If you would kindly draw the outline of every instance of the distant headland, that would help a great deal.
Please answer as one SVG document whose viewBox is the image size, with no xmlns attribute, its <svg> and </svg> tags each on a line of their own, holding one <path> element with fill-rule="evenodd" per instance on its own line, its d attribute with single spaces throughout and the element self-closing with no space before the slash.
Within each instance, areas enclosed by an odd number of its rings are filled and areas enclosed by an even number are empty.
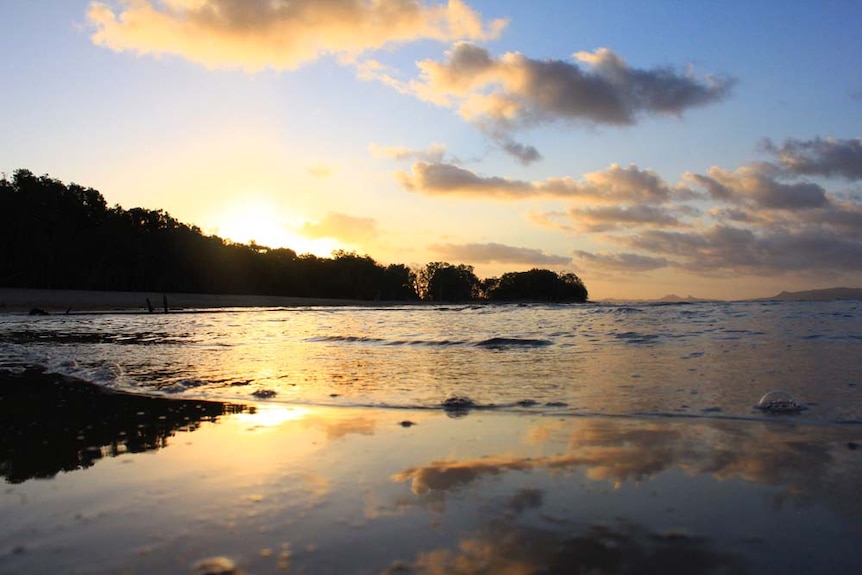
<svg viewBox="0 0 862 575">
<path fill-rule="evenodd" d="M 817 301 L 840 300 L 862 300 L 862 288 L 835 287 L 833 288 L 799 291 L 794 292 L 784 291 L 774 296 L 765 298 L 759 298 L 755 301 Z"/>
<path fill-rule="evenodd" d="M 738 301 L 821 301 L 844 300 L 862 300 L 862 288 L 834 287 L 830 288 L 800 291 L 783 291 L 773 296 L 768 297 L 743 299 Z M 673 293 L 657 299 L 642 299 L 634 301 L 646 303 L 697 303 L 715 301 L 729 301 L 716 298 L 700 298 L 689 295 L 684 298 Z M 602 302 L 609 303 L 615 303 L 633 300 L 603 299 Z"/>
</svg>

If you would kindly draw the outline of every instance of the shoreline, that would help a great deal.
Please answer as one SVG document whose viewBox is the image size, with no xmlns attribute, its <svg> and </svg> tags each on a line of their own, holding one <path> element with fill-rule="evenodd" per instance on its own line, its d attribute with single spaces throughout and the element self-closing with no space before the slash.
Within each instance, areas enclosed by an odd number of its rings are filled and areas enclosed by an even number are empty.
<svg viewBox="0 0 862 575">
<path fill-rule="evenodd" d="M 862 505 L 855 496 L 860 469 L 859 428 L 778 426 L 752 422 L 630 420 L 596 417 L 570 419 L 501 413 L 474 413 L 454 419 L 441 412 L 255 404 L 255 409 L 227 409 L 215 403 L 111 394 L 34 372 L 0 377 L 0 411 L 5 432 L 0 437 L 0 514 L 0 572 L 52 572 L 203 573 L 207 565 L 227 573 L 364 573 L 384 575 L 445 573 L 694 572 L 857 572 L 862 562 L 857 538 L 862 534 Z"/>
<path fill-rule="evenodd" d="M 33 309 L 39 309 L 51 314 L 99 312 L 164 313 L 164 298 L 167 298 L 169 312 L 203 309 L 236 308 L 259 308 L 324 307 L 343 307 L 352 306 L 365 307 L 415 305 L 422 305 L 427 302 L 397 301 L 376 301 L 256 295 L 203 294 L 163 292 L 138 292 L 17 288 L 0 288 L 0 313 L 28 313 Z M 154 310 L 149 312 L 147 300 Z"/>
</svg>

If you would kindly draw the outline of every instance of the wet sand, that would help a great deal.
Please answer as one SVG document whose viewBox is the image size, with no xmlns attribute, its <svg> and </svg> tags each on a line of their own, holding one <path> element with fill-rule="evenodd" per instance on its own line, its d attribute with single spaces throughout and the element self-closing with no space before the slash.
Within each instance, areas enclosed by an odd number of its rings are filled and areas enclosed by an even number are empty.
<svg viewBox="0 0 862 575">
<path fill-rule="evenodd" d="M 149 312 L 147 301 L 152 305 L 154 313 L 164 313 L 164 298 L 167 298 L 169 310 L 173 311 L 222 308 L 255 307 L 273 308 L 284 307 L 382 305 L 403 305 L 409 302 L 375 302 L 339 299 L 241 295 L 195 294 L 178 293 L 59 290 L 0 288 L 0 312 L 26 313 L 35 308 L 51 313 L 72 313 L 116 311 L 145 313 Z"/>
<path fill-rule="evenodd" d="M 114 394 L 82 383 L 28 372 L 0 375 L 0 572 L 5 573 L 463 573 L 714 573 L 861 572 L 862 500 L 858 496 L 858 479 L 862 474 L 862 430 L 857 426 L 797 425 L 790 417 L 763 422 L 678 418 L 548 417 L 489 411 L 462 412 L 458 418 L 441 410 L 360 409 L 271 404 L 239 406 Z"/>
</svg>

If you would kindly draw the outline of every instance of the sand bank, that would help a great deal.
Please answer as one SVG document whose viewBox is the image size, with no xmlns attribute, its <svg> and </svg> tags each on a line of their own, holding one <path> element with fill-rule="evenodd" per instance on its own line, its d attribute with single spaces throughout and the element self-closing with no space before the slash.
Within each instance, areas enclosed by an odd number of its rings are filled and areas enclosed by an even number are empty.
<svg viewBox="0 0 862 575">
<path fill-rule="evenodd" d="M 0 288 L 0 312 L 25 313 L 34 308 L 42 309 L 50 313 L 78 313 L 90 311 L 107 311 L 148 312 L 148 299 L 155 312 L 163 312 L 164 298 L 167 298 L 169 309 L 173 311 L 195 309 L 229 308 L 234 307 L 293 307 L 316 306 L 381 305 L 386 303 L 354 300 L 268 296 L 199 294 L 148 292 L 89 291 L 79 290 L 52 290 Z"/>
<path fill-rule="evenodd" d="M 225 573 L 604 573 L 714 573 L 861 572 L 862 502 L 857 495 L 862 463 L 859 426 L 804 426 L 778 420 L 774 423 L 714 420 L 580 417 L 563 418 L 476 411 L 457 418 L 440 411 L 340 408 L 264 403 L 239 408 L 206 402 L 181 402 L 113 394 L 35 374 L 0 375 L 0 466 L 0 573 L 194 573 L 220 565 Z"/>
</svg>

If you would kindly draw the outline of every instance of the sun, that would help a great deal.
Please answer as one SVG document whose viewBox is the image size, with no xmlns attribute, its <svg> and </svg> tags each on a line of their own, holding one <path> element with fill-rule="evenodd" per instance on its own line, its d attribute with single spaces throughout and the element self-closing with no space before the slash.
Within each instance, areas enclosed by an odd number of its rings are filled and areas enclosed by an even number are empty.
<svg viewBox="0 0 862 575">
<path fill-rule="evenodd" d="M 300 254 L 310 253 L 320 257 L 326 257 L 341 247 L 335 240 L 325 238 L 312 240 L 304 237 L 293 230 L 301 226 L 303 219 L 286 212 L 270 201 L 262 198 L 249 198 L 230 204 L 209 219 L 211 233 L 230 241 L 247 244 L 253 243 L 270 248 L 289 248 Z"/>
</svg>

